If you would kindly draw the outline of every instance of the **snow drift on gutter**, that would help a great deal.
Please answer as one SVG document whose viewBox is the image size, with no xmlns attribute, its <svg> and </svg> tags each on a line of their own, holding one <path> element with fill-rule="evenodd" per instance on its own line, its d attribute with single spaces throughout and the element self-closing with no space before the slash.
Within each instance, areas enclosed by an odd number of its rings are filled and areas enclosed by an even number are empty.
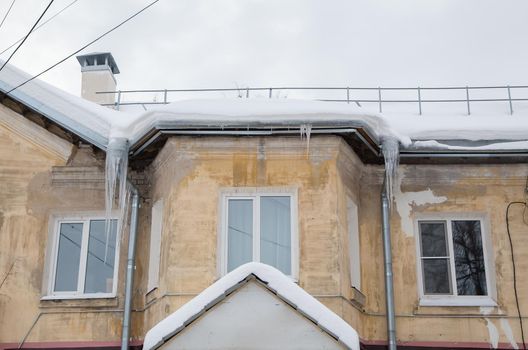
<svg viewBox="0 0 528 350">
<path fill-rule="evenodd" d="M 296 284 L 288 277 L 278 270 L 266 264 L 251 262 L 241 266 L 227 274 L 149 330 L 146 335 L 143 346 L 144 350 L 154 349 L 164 342 L 164 338 L 168 337 L 179 329 L 190 319 L 199 314 L 211 303 L 217 300 L 229 290 L 248 277 L 253 274 L 279 295 L 287 300 L 298 309 L 314 320 L 323 328 L 335 335 L 344 345 L 353 350 L 359 350 L 359 340 L 357 332 L 341 318 Z"/>
<path fill-rule="evenodd" d="M 400 134 L 388 124 L 382 116 L 376 113 L 370 113 L 354 105 L 308 100 L 276 99 L 257 99 L 185 100 L 154 108 L 136 115 L 132 118 L 124 117 L 114 121 L 111 137 L 125 137 L 134 142 L 155 126 L 176 127 L 196 126 L 201 127 L 248 127 L 252 126 L 299 127 L 303 125 L 316 125 L 330 127 L 334 126 L 361 127 L 367 129 L 372 135 L 380 140 L 386 137 L 396 138 L 404 145 L 410 144 L 410 139 Z"/>
</svg>

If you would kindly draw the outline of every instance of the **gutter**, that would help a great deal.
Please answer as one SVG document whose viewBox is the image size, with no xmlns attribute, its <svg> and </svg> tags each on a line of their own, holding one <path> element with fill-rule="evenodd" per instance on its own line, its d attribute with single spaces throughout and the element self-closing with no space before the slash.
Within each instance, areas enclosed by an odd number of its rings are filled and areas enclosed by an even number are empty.
<svg viewBox="0 0 528 350">
<path fill-rule="evenodd" d="M 210 128 L 206 127 L 169 129 L 161 128 L 156 128 L 151 131 L 146 138 L 131 142 L 130 153 L 132 157 L 137 156 L 163 135 L 196 135 L 200 136 L 204 135 L 213 136 L 260 136 L 283 135 L 299 135 L 299 125 L 288 126 L 280 126 L 257 127 L 248 127 L 230 128 L 226 127 L 222 128 Z M 326 125 L 317 126 L 312 124 L 311 134 L 337 134 L 344 133 L 356 135 L 376 157 L 380 155 L 377 139 L 367 130 L 361 127 L 338 126 Z"/>
<path fill-rule="evenodd" d="M 128 185 L 130 186 L 132 194 L 130 232 L 128 246 L 127 265 L 127 269 L 125 285 L 125 294 L 123 316 L 121 348 L 123 350 L 128 350 L 129 344 L 132 302 L 132 293 L 134 278 L 135 260 L 136 242 L 138 221 L 139 201 L 139 190 L 128 181 Z"/>
</svg>

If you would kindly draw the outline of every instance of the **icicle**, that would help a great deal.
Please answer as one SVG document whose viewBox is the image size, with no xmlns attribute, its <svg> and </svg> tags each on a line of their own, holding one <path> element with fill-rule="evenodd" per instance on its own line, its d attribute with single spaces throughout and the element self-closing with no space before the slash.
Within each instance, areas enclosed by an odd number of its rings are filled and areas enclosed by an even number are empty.
<svg viewBox="0 0 528 350">
<path fill-rule="evenodd" d="M 126 225 L 126 220 L 129 216 L 130 212 L 131 196 L 132 192 L 130 183 L 127 183 L 125 192 L 124 199 L 120 208 L 119 221 L 117 227 L 118 238 L 121 242 L 122 241 Z"/>
<path fill-rule="evenodd" d="M 126 204 L 127 169 L 128 171 L 128 142 L 126 138 L 114 138 L 109 141 L 106 154 L 105 189 L 105 228 L 106 234 L 105 257 L 105 263 L 107 258 L 108 248 L 111 226 L 111 221 L 112 211 L 114 207 L 115 194 L 118 189 L 117 205 L 122 215 Z M 122 222 L 124 218 L 120 218 Z"/>
<path fill-rule="evenodd" d="M 306 138 L 307 148 L 307 153 L 309 152 L 309 148 L 310 140 L 311 135 L 312 125 L 308 124 L 303 124 L 301 125 L 300 126 L 300 133 L 301 139 L 302 141 L 305 137 Z"/>
<path fill-rule="evenodd" d="M 387 197 L 389 200 L 389 204 L 390 206 L 393 200 L 394 187 L 395 183 L 397 183 L 396 179 L 399 162 L 399 141 L 395 138 L 387 138 L 382 141 L 382 152 L 384 157 L 385 169 L 385 174 L 387 193 Z"/>
</svg>

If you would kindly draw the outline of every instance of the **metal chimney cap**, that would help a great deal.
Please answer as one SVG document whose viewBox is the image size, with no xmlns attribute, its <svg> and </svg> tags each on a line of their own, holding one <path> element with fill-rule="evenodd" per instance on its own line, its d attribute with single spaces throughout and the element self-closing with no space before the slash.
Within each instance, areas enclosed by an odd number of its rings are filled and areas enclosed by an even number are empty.
<svg viewBox="0 0 528 350">
<path fill-rule="evenodd" d="M 81 71 L 88 70 L 97 70 L 97 68 L 101 68 L 108 67 L 114 75 L 120 73 L 114 58 L 110 52 L 94 52 L 88 54 L 76 56 L 77 59 L 81 66 Z"/>
</svg>

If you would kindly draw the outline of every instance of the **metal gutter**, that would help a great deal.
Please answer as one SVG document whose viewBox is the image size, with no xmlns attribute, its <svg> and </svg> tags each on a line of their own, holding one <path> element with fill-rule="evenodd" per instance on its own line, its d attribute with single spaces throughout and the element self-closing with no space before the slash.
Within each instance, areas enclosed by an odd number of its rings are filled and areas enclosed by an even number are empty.
<svg viewBox="0 0 528 350">
<path fill-rule="evenodd" d="M 127 268 L 125 286 L 125 294 L 123 316 L 121 348 L 123 350 L 128 350 L 131 318 L 132 300 L 132 293 L 134 278 L 135 260 L 136 242 L 138 221 L 139 201 L 139 190 L 128 181 L 132 193 L 131 216 L 130 230 L 128 246 L 127 264 Z"/>
<path fill-rule="evenodd" d="M 157 129 L 157 132 L 153 132 L 149 138 L 134 143 L 131 147 L 132 150 L 131 155 L 132 157 L 136 156 L 145 150 L 150 145 L 163 135 L 197 135 L 226 136 L 260 136 L 283 135 L 300 135 L 299 126 L 285 126 L 281 125 L 276 127 L 271 126 L 267 127 L 250 127 L 235 129 L 233 127 L 220 129 L 204 128 L 196 127 L 198 128 L 164 129 Z M 379 150 L 375 149 L 376 143 L 370 133 L 361 127 L 361 132 L 355 127 L 312 127 L 311 134 L 332 134 L 347 133 L 354 134 L 372 151 L 374 155 L 379 156 Z M 369 142 L 366 137 L 373 141 Z"/>
</svg>

